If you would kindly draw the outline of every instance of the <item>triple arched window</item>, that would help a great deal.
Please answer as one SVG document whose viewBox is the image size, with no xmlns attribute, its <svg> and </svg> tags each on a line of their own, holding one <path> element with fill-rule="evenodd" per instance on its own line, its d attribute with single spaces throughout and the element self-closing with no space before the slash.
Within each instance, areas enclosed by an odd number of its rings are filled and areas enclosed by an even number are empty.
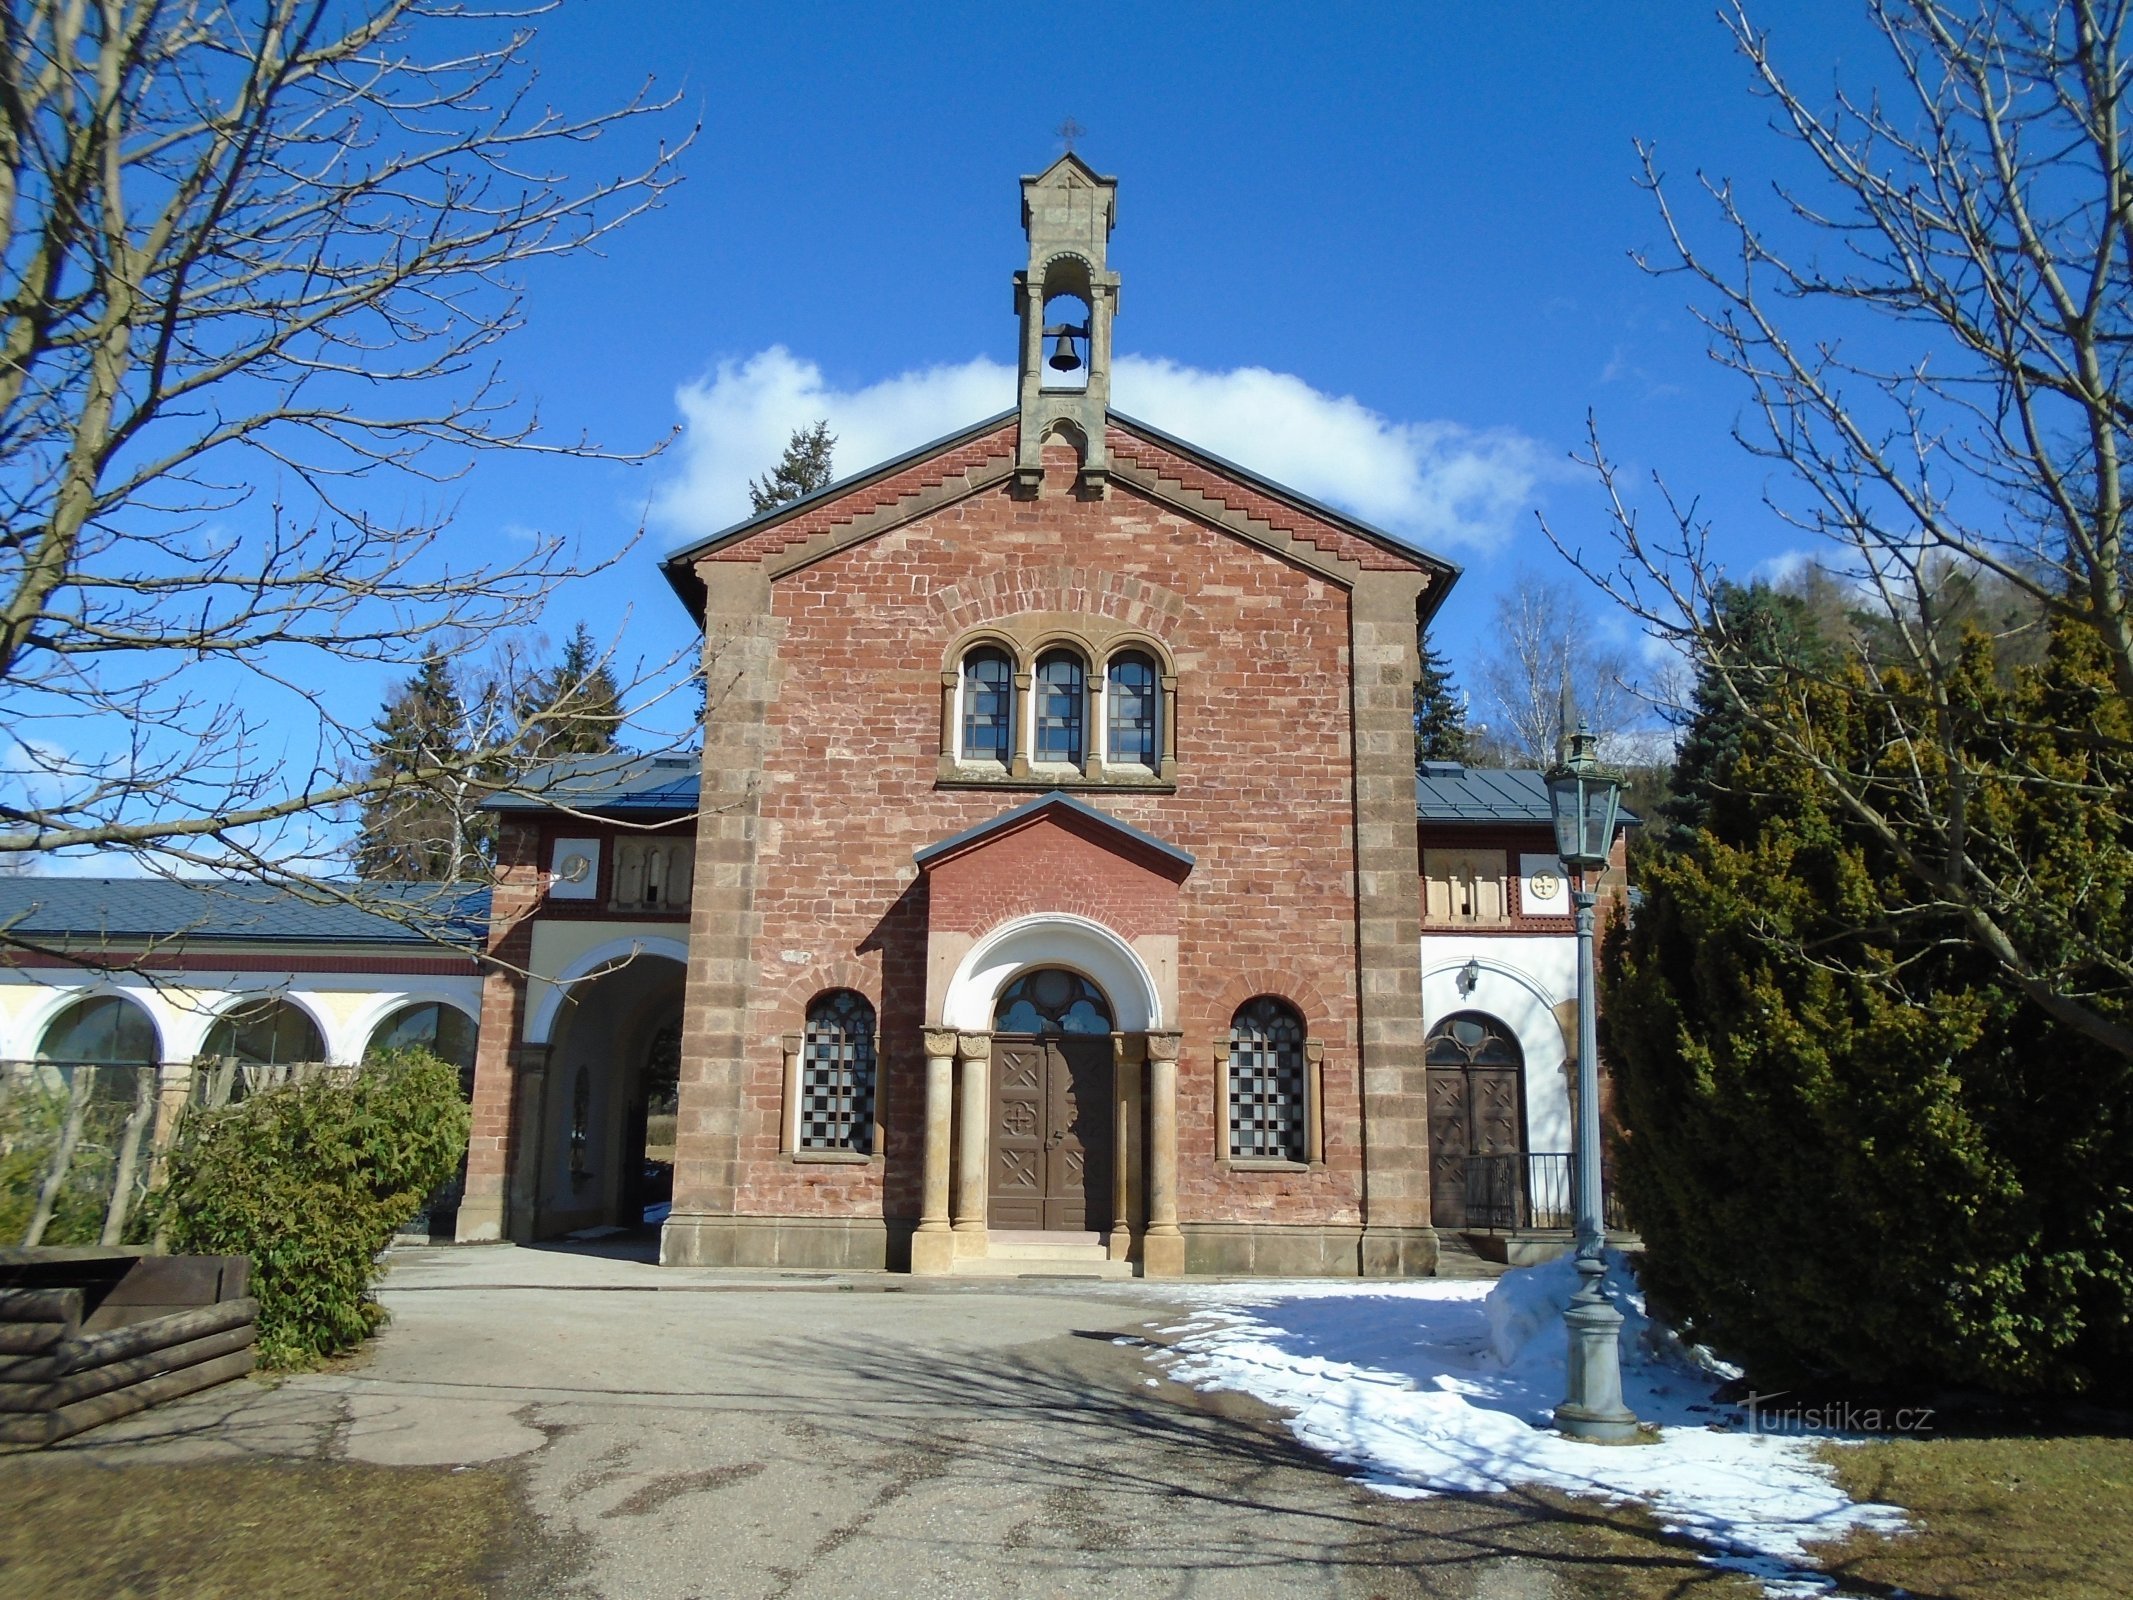
<svg viewBox="0 0 2133 1600">
<path fill-rule="evenodd" d="M 1106 653 L 1076 644 L 1051 643 L 1030 656 L 1018 656 L 1002 643 L 982 642 L 963 650 L 953 672 L 944 675 L 943 777 L 981 778 L 1002 776 L 1056 780 L 1063 776 L 1131 783 L 1166 780 L 1174 767 L 1175 684 L 1152 649 L 1127 643 Z"/>
</svg>

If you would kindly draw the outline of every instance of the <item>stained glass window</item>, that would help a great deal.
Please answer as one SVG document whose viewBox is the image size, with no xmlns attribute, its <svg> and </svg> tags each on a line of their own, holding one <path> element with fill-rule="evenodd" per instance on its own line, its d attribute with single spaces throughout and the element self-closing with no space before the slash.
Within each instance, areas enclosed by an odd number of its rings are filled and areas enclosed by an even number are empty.
<svg viewBox="0 0 2133 1600">
<path fill-rule="evenodd" d="M 875 1012 L 869 1001 L 852 990 L 837 990 L 818 998 L 808 1010 L 804 1042 L 796 1148 L 808 1150 L 872 1151 L 875 1085 Z"/>
<path fill-rule="evenodd" d="M 1277 999 L 1262 996 L 1246 1003 L 1234 1015 L 1230 1036 L 1228 1082 L 1229 1155 L 1234 1158 L 1306 1161 L 1306 1092 L 1303 1020 L 1293 1007 Z"/>
<path fill-rule="evenodd" d="M 1115 1021 L 1101 989 L 1079 974 L 1060 968 L 1045 968 L 1025 974 L 1003 990 L 995 1007 L 995 1031 L 1016 1034 L 1058 1034 L 1107 1035 L 1113 1031 Z"/>
<path fill-rule="evenodd" d="M 1115 657 L 1108 666 L 1108 704 L 1107 763 L 1114 765 L 1137 765 L 1154 772 L 1159 764 L 1158 709 L 1159 679 L 1153 660 L 1139 652 L 1128 652 Z"/>
<path fill-rule="evenodd" d="M 1081 659 L 1070 651 L 1051 651 L 1039 658 L 1035 674 L 1036 718 L 1034 760 L 1042 762 L 1082 765 L 1084 750 L 1085 671 Z"/>
<path fill-rule="evenodd" d="M 1006 653 L 995 648 L 981 648 L 966 654 L 963 664 L 963 711 L 962 754 L 965 759 L 996 761 L 1004 766 L 1012 759 L 1014 696 L 1013 667 Z"/>
</svg>

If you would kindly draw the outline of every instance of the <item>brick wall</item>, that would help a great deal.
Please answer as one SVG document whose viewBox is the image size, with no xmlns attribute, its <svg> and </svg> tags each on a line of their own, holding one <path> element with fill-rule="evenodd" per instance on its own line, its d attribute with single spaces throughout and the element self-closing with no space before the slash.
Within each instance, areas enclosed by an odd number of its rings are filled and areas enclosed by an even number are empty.
<svg viewBox="0 0 2133 1600">
<path fill-rule="evenodd" d="M 913 867 L 912 851 L 1000 814 L 1030 793 L 937 788 L 941 662 L 955 632 L 935 598 L 953 589 L 959 622 L 985 609 L 1071 611 L 1097 603 L 1072 573 L 1129 577 L 1184 606 L 1142 605 L 1136 618 L 1172 652 L 1179 673 L 1177 792 L 1082 796 L 1117 817 L 1199 857 L 1178 898 L 1183 1054 L 1180 1078 L 1181 1213 L 1185 1220 L 1249 1220 L 1272 1213 L 1292 1223 L 1358 1221 L 1360 1161 L 1349 597 L 1340 585 L 1114 483 L 1108 500 L 1079 500 L 1057 472 L 1034 502 L 991 488 L 778 578 L 770 595 L 779 658 L 775 697 L 766 709 L 752 897 L 752 958 L 738 1100 L 735 1209 L 746 1214 L 917 1214 L 927 893 Z M 1313 1173 L 1229 1173 L 1217 1162 L 1215 1049 L 1238 1002 L 1262 991 L 1296 998 L 1325 1050 L 1327 1167 Z M 887 1151 L 879 1167 L 809 1167 L 777 1154 L 781 1035 L 796 1028 L 810 995 L 844 983 L 875 999 L 881 1012 Z"/>
<path fill-rule="evenodd" d="M 1045 816 L 1019 828 L 983 839 L 974 848 L 939 861 L 928 872 L 929 927 L 979 934 L 1014 918 L 1039 912 L 1075 914 L 1100 922 L 1125 938 L 1178 933 L 1178 881 L 1185 875 L 1183 865 L 1140 850 L 1079 819 Z"/>
</svg>

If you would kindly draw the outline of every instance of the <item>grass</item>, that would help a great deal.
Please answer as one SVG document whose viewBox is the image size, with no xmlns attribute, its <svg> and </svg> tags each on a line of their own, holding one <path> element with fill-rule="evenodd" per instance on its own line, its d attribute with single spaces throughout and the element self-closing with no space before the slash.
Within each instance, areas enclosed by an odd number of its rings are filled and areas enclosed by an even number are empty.
<svg viewBox="0 0 2133 1600">
<path fill-rule="evenodd" d="M 512 1478 L 503 1471 L 275 1461 L 120 1467 L 50 1456 L 0 1457 L 0 1593 L 46 1600 L 249 1600 L 267 1594 L 281 1600 L 473 1600 L 495 1592 L 502 1574 L 531 1552 L 537 1535 Z"/>
<path fill-rule="evenodd" d="M 1894 1538 L 1860 1534 L 1818 1553 L 1828 1570 L 1872 1593 L 1899 1587 L 1913 1595 L 1986 1600 L 2117 1600 L 2133 1590 L 2133 1439 L 2116 1435 L 1912 1438 L 1828 1449 L 1828 1457 L 1851 1496 L 1899 1504 L 1911 1513 L 1917 1531 Z"/>
</svg>

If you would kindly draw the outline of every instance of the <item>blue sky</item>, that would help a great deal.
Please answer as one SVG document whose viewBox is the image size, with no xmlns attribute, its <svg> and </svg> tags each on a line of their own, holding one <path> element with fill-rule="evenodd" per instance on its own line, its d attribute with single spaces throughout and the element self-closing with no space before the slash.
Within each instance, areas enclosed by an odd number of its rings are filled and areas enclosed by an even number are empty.
<svg viewBox="0 0 2133 1600">
<path fill-rule="evenodd" d="M 1465 565 L 1435 635 L 1467 682 L 1490 640 L 1494 597 L 1523 570 L 1562 573 L 1534 515 L 1595 546 L 1603 531 L 1597 487 L 1570 462 L 1591 411 L 1633 483 L 1659 470 L 1713 516 L 1735 573 L 1781 558 L 1798 543 L 1759 503 L 1766 471 L 1727 438 L 1745 396 L 1707 357 L 1684 278 L 1650 278 L 1630 258 L 1661 237 L 1653 203 L 1636 188 L 1633 139 L 1650 139 L 1684 191 L 1700 168 L 1760 194 L 1795 161 L 1706 4 L 988 6 L 728 5 L 679 0 L 572 0 L 537 24 L 538 97 L 576 114 L 622 102 L 648 79 L 680 106 L 572 153 L 583 177 L 634 170 L 654 139 L 700 130 L 665 206 L 608 240 L 601 254 L 539 264 L 525 280 L 525 325 L 503 348 L 503 375 L 560 438 L 587 433 L 615 449 L 674 443 L 647 466 L 509 455 L 486 458 L 459 485 L 451 543 L 477 558 L 508 557 L 532 529 L 578 540 L 589 561 L 629 554 L 554 595 L 545 630 L 557 642 L 581 620 L 631 658 L 655 662 L 692 647 L 694 628 L 657 573 L 660 554 L 745 512 L 745 480 L 770 468 L 791 428 L 828 415 L 844 473 L 1010 405 L 1016 330 L 1009 279 L 1024 257 L 1017 179 L 1055 158 L 1063 119 L 1081 124 L 1080 154 L 1122 185 L 1111 263 L 1123 276 L 1115 399 L 1121 408 L 1366 517 Z M 1768 20 L 1797 83 L 1861 82 L 1883 64 L 1858 0 L 1792 0 Z M 307 690 L 345 725 L 368 721 L 400 673 L 337 668 Z M 695 695 L 683 691 L 646 717 L 638 743 L 679 734 Z M 379 483 L 370 509 L 391 518 L 413 489 Z M 308 707 L 292 702 L 290 753 L 308 751 Z M 1628 636 L 1594 597 L 1594 626 Z"/>
<path fill-rule="evenodd" d="M 469 536 L 535 525 L 607 550 L 652 512 L 638 555 L 556 599 L 555 632 L 580 617 L 651 656 L 686 638 L 686 621 L 653 572 L 656 552 L 737 512 L 742 479 L 768 465 L 791 422 L 828 410 L 844 435 L 839 472 L 1007 403 L 992 387 L 1015 351 L 1009 276 L 1021 261 L 1016 179 L 1056 156 L 1062 119 L 1082 124 L 1081 154 L 1122 184 L 1112 261 L 1124 280 L 1117 349 L 1141 360 L 1141 382 L 1119 376 L 1119 403 L 1249 463 L 1436 544 L 1468 569 L 1437 630 L 1456 664 L 1486 648 L 1493 594 L 1522 567 L 1554 568 L 1533 510 L 1574 534 L 1600 528 L 1595 490 L 1569 460 L 1590 409 L 1634 477 L 1660 469 L 1716 513 L 1739 571 L 1786 547 L 1757 502 L 1764 471 L 1727 440 L 1742 392 L 1707 360 L 1682 278 L 1650 278 L 1629 257 L 1659 240 L 1655 211 L 1633 182 L 1640 136 L 1685 185 L 1699 168 L 1760 190 L 1792 159 L 1711 8 L 1696 4 L 997 7 L 717 6 L 675 0 L 577 0 L 540 25 L 544 93 L 577 108 L 616 98 L 650 74 L 704 120 L 669 203 L 590 258 L 543 270 L 530 282 L 529 325 L 509 348 L 510 374 L 560 432 L 584 427 L 615 446 L 651 442 L 688 418 L 688 434 L 655 466 L 492 462 L 470 484 L 461 520 Z M 1801 82 L 1855 81 L 1879 66 L 1860 6 L 1793 2 L 1768 21 Z M 1466 499 L 1438 505 L 1442 475 L 1465 471 Z M 622 165 L 621 143 L 589 165 Z"/>
</svg>

